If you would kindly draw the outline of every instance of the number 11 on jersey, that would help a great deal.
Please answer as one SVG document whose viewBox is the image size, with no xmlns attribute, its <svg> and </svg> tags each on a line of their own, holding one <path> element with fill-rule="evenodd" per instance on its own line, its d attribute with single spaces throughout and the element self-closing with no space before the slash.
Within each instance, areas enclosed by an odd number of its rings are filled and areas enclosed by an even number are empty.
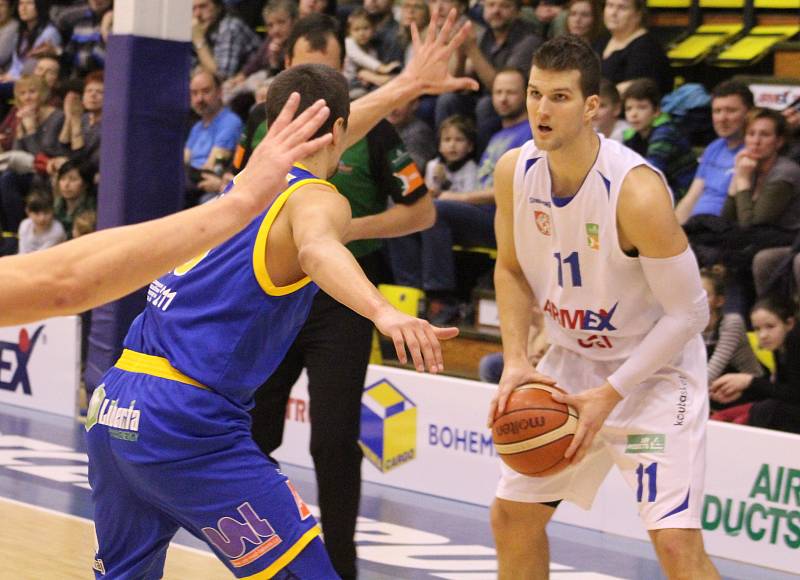
<svg viewBox="0 0 800 580">
<path fill-rule="evenodd" d="M 571 278 L 571 283 L 573 287 L 581 287 L 582 283 L 579 260 L 579 253 L 576 251 L 562 259 L 562 254 L 559 252 L 554 253 L 553 255 L 557 263 L 558 286 L 563 287 L 564 285 L 564 265 L 570 266 L 569 267 Z"/>
</svg>

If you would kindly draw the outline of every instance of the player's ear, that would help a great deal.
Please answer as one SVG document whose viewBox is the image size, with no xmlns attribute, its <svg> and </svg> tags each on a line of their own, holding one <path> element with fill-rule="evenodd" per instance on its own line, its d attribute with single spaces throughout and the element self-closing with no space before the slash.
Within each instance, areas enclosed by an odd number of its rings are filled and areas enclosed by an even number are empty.
<svg viewBox="0 0 800 580">
<path fill-rule="evenodd" d="M 591 95 L 585 100 L 584 117 L 589 123 L 594 119 L 598 112 L 600 107 L 600 99 L 598 95 Z"/>
<path fill-rule="evenodd" d="M 345 139 L 346 133 L 346 128 L 344 118 L 338 117 L 334 123 L 332 130 L 332 144 L 337 145 Z"/>
</svg>

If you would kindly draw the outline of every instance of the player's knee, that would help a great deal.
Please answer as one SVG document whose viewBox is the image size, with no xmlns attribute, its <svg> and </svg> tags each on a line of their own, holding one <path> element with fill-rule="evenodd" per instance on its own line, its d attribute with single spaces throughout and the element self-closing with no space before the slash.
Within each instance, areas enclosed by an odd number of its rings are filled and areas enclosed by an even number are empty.
<svg viewBox="0 0 800 580">
<path fill-rule="evenodd" d="M 679 529 L 666 529 L 653 531 L 653 541 L 665 572 L 670 580 L 680 580 L 698 578 L 697 572 L 702 569 L 705 559 L 705 554 L 699 530 Z"/>
<path fill-rule="evenodd" d="M 524 504 L 516 502 L 512 502 L 496 498 L 490 509 L 490 520 L 493 531 L 496 538 L 505 536 L 516 537 L 522 531 L 530 537 L 544 532 L 548 520 L 551 514 L 546 512 L 546 508 L 537 504 Z"/>
</svg>

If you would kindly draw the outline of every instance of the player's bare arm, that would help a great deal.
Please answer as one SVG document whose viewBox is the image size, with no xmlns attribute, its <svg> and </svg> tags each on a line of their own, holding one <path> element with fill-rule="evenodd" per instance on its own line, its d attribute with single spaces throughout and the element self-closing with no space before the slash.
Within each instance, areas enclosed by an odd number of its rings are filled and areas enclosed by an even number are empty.
<svg viewBox="0 0 800 580">
<path fill-rule="evenodd" d="M 464 90 L 478 90 L 479 86 L 476 80 L 469 78 L 456 78 L 450 73 L 449 64 L 452 56 L 465 39 L 471 26 L 468 22 L 454 33 L 457 11 L 453 8 L 439 31 L 439 16 L 433 13 L 424 41 L 420 36 L 415 25 L 411 26 L 413 50 L 413 57 L 399 75 L 381 87 L 352 103 L 346 142 L 348 147 L 356 143 L 367 134 L 369 130 L 401 103 L 406 103 L 423 94 L 439 94 Z"/>
<path fill-rule="evenodd" d="M 702 330 L 707 322 L 708 310 L 696 260 L 688 247 L 688 242 L 673 211 L 670 194 L 659 175 L 646 166 L 638 166 L 627 175 L 622 185 L 617 211 L 619 241 L 624 252 L 637 254 L 651 290 L 666 312 L 627 360 L 603 385 L 572 396 L 555 396 L 557 400 L 577 407 L 580 419 L 575 437 L 565 456 L 579 462 L 591 445 L 595 435 L 619 401 L 671 360 L 685 345 L 688 340 Z"/>
<path fill-rule="evenodd" d="M 380 332 L 392 339 L 401 363 L 407 362 L 406 347 L 410 353 L 414 364 L 418 371 L 440 372 L 444 368 L 440 342 L 458 335 L 458 328 L 436 328 L 426 321 L 402 314 L 391 306 L 368 280 L 351 253 L 342 243 L 346 235 L 351 217 L 350 206 L 346 199 L 331 189 L 323 186 L 306 186 L 293 193 L 285 208 L 300 267 L 327 293 L 344 305 L 372 321 Z"/>
<path fill-rule="evenodd" d="M 412 204 L 395 204 L 382 212 L 352 219 L 345 241 L 382 238 L 392 238 L 412 234 L 432 227 L 436 219 L 436 212 L 431 195 L 427 193 Z"/>
<path fill-rule="evenodd" d="M 553 385 L 555 381 L 536 372 L 530 363 L 527 354 L 528 336 L 535 298 L 521 268 L 516 253 L 514 241 L 513 197 L 513 176 L 520 150 L 512 149 L 503 155 L 496 165 L 494 180 L 497 210 L 495 216 L 495 230 L 498 250 L 494 278 L 502 335 L 504 366 L 498 389 L 490 405 L 487 423 L 490 428 L 496 416 L 504 411 L 508 397 L 513 389 L 525 383 L 538 382 Z"/>
<path fill-rule="evenodd" d="M 267 136 L 255 151 L 248 165 L 238 178 L 232 191 L 220 200 L 163 218 L 135 225 L 100 231 L 40 252 L 0 259 L 0 279 L 4 280 L 0 300 L 0 325 L 18 324 L 48 317 L 78 313 L 126 295 L 196 255 L 223 242 L 249 223 L 268 206 L 285 186 L 285 175 L 296 160 L 307 157 L 330 143 L 330 135 L 306 142 L 324 122 L 329 112 L 321 100 L 291 121 L 299 103 L 296 93 L 289 100 Z"/>
</svg>

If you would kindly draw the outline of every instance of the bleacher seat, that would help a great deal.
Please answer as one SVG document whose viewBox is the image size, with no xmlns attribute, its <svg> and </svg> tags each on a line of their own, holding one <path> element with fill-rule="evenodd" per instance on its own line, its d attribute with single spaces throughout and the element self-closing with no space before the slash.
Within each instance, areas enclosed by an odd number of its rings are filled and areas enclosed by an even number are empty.
<svg viewBox="0 0 800 580">
<path fill-rule="evenodd" d="M 680 41 L 668 51 L 668 57 L 673 66 L 686 66 L 694 64 L 702 60 L 715 49 L 721 46 L 727 41 L 741 32 L 744 28 L 743 24 L 704 24 L 699 27 L 689 36 Z"/>
<path fill-rule="evenodd" d="M 715 66 L 733 67 L 746 66 L 756 63 L 769 53 L 771 48 L 777 43 L 787 40 L 800 33 L 800 24 L 795 25 L 762 25 L 756 26 L 749 30 L 746 36 L 738 40 L 718 54 L 712 61 Z"/>
</svg>

